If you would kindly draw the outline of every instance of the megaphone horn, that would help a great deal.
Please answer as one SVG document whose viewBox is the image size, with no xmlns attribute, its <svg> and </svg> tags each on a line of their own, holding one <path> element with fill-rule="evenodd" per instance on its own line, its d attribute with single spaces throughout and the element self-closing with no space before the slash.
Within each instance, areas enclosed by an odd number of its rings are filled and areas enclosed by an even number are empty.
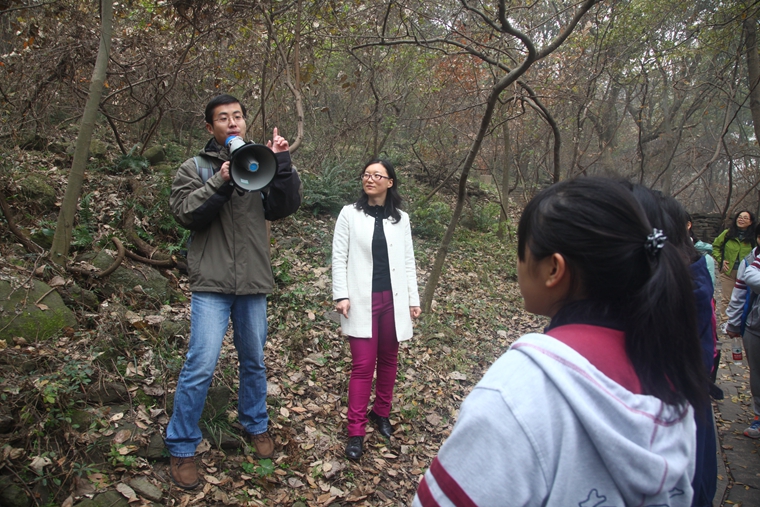
<svg viewBox="0 0 760 507">
<path fill-rule="evenodd" d="M 244 191 L 258 191 L 268 186 L 276 175 L 277 161 L 273 151 L 265 145 L 251 143 L 247 143 L 239 136 L 229 136 L 225 144 L 229 147 L 231 159 L 230 164 L 230 174 L 233 184 Z"/>
</svg>

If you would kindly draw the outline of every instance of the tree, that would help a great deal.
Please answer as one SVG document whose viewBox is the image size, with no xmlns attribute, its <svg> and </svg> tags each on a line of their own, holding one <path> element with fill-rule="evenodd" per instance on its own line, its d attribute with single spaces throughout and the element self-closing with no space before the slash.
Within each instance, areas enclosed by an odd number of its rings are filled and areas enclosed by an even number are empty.
<svg viewBox="0 0 760 507">
<path fill-rule="evenodd" d="M 65 265 L 68 256 L 77 204 L 81 192 L 90 145 L 106 76 L 110 51 L 113 13 L 113 3 L 109 0 L 101 0 L 101 37 L 87 101 L 83 114 L 67 186 L 58 219 L 50 254 L 51 260 L 60 265 Z"/>
<path fill-rule="evenodd" d="M 471 4 L 464 0 L 460 0 L 460 8 L 456 13 L 446 12 L 449 7 L 424 5 L 428 10 L 422 15 L 423 8 L 417 7 L 418 20 L 406 14 L 408 6 L 399 5 L 398 25 L 392 33 L 387 23 L 389 16 L 382 16 L 384 22 L 380 31 L 380 40 L 356 48 L 376 46 L 415 45 L 446 53 L 450 51 L 473 58 L 480 65 L 486 65 L 497 77 L 496 82 L 488 88 L 479 83 L 483 90 L 488 90 L 478 129 L 472 140 L 468 153 L 462 166 L 455 209 L 438 251 L 426 285 L 422 302 L 424 311 L 429 312 L 449 247 L 459 220 L 466 198 L 468 177 L 479 152 L 484 139 L 490 131 L 491 120 L 502 92 L 524 75 L 534 63 L 543 59 L 560 47 L 573 31 L 583 16 L 596 4 L 598 0 L 586 0 L 572 10 L 570 15 L 554 14 L 551 6 L 546 6 L 545 17 L 531 33 L 516 28 L 513 19 L 519 19 L 529 28 L 534 20 L 526 19 L 522 9 L 510 9 L 504 0 L 500 0 L 495 11 L 482 4 Z M 433 22 L 437 13 L 447 20 L 444 25 Z M 548 25 L 557 26 L 556 34 L 547 29 Z M 441 33 L 441 25 L 447 28 L 446 33 Z M 528 9 L 530 14 L 538 7 Z M 537 43 L 544 46 L 537 50 Z"/>
</svg>

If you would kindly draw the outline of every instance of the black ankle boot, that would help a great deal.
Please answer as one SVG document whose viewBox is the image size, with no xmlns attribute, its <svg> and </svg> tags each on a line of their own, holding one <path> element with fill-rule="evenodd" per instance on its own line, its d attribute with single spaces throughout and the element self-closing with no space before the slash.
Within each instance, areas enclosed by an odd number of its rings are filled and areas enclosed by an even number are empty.
<svg viewBox="0 0 760 507">
<path fill-rule="evenodd" d="M 392 425 L 387 417 L 382 417 L 378 415 L 372 410 L 368 414 L 368 418 L 376 427 L 381 435 L 385 436 L 386 438 L 390 438 L 393 431 Z"/>
<path fill-rule="evenodd" d="M 352 460 L 357 461 L 362 455 L 363 451 L 362 446 L 363 446 L 364 436 L 355 436 L 353 437 L 349 437 L 348 443 L 345 450 L 346 457 Z"/>
</svg>

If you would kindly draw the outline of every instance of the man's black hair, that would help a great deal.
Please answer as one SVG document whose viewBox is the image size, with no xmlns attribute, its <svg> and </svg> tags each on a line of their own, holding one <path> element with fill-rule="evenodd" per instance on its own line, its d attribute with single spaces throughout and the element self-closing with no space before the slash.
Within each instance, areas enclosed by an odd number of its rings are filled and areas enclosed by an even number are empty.
<svg viewBox="0 0 760 507">
<path fill-rule="evenodd" d="M 246 107 L 235 97 L 227 94 L 223 94 L 215 97 L 208 102 L 205 109 L 205 122 L 209 124 L 213 124 L 213 115 L 215 108 L 221 105 L 231 104 L 236 103 L 240 104 L 243 116 L 244 118 L 246 115 Z"/>
</svg>

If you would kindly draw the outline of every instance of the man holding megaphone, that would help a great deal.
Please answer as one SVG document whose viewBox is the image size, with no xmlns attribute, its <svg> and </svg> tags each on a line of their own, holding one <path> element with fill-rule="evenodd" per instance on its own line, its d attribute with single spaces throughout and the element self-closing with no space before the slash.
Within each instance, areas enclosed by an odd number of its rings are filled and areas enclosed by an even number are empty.
<svg viewBox="0 0 760 507">
<path fill-rule="evenodd" d="M 274 452 L 274 443 L 268 432 L 268 417 L 266 405 L 267 382 L 264 361 L 264 348 L 267 333 L 266 296 L 274 287 L 266 222 L 290 215 L 298 209 L 302 196 L 301 180 L 291 163 L 288 141 L 274 128 L 272 139 L 265 146 L 244 142 L 246 109 L 234 96 L 220 95 L 210 100 L 205 111 L 206 129 L 212 136 L 201 153 L 181 164 L 172 185 L 170 203 L 173 215 L 181 225 L 193 231 L 188 247 L 188 265 L 190 289 L 192 293 L 189 349 L 178 380 L 171 419 L 166 431 L 165 443 L 171 455 L 171 477 L 174 483 L 185 489 L 195 488 L 200 483 L 194 457 L 196 448 L 202 439 L 199 421 L 230 319 L 233 326 L 233 340 L 238 354 L 239 366 L 238 417 L 259 458 L 270 458 Z"/>
</svg>

